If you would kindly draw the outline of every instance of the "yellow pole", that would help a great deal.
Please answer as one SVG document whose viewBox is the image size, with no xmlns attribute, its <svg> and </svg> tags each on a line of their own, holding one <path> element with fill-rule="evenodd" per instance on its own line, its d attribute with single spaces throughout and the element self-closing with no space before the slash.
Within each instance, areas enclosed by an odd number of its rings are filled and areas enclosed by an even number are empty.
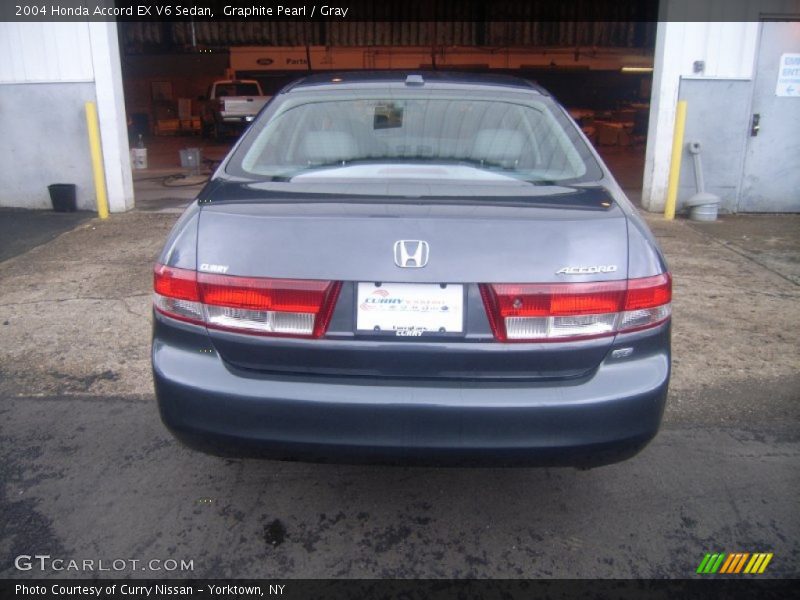
<svg viewBox="0 0 800 600">
<path fill-rule="evenodd" d="M 97 109 L 94 102 L 86 101 L 85 108 L 88 134 L 89 138 L 94 182 L 96 194 L 97 211 L 100 219 L 107 219 L 109 215 L 108 203 L 102 155 Z"/>
<path fill-rule="evenodd" d="M 673 139 L 667 195 L 664 212 L 665 219 L 669 220 L 673 220 L 675 215 L 678 188 L 683 150 L 683 144 L 687 107 L 687 102 L 684 100 L 678 102 L 677 107 Z"/>
</svg>

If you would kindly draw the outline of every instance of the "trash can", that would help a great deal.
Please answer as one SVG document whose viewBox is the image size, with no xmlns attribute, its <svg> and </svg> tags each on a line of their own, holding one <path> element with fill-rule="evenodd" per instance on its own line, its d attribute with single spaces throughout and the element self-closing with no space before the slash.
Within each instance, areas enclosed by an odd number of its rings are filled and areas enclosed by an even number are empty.
<svg viewBox="0 0 800 600">
<path fill-rule="evenodd" d="M 57 212 L 74 212 L 77 210 L 76 201 L 76 184 L 50 184 L 48 188 L 53 208 Z"/>
<path fill-rule="evenodd" d="M 715 221 L 717 218 L 718 210 L 721 200 L 718 196 L 706 192 L 702 192 L 694 195 L 686 201 L 685 205 L 689 210 L 689 219 L 695 221 Z"/>
</svg>

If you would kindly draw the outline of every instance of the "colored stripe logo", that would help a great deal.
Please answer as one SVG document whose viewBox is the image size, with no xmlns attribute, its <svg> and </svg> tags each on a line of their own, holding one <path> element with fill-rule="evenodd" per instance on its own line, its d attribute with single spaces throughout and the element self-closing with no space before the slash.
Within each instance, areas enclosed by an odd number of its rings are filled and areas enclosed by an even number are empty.
<svg viewBox="0 0 800 600">
<path fill-rule="evenodd" d="M 773 553 L 751 553 L 741 552 L 739 553 L 707 553 L 699 565 L 696 572 L 698 574 L 762 574 L 773 557 Z"/>
</svg>

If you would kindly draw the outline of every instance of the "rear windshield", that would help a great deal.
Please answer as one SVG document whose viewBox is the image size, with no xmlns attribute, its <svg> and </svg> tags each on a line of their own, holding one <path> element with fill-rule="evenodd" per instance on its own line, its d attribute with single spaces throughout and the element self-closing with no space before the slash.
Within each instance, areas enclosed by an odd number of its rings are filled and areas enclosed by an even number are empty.
<svg viewBox="0 0 800 600">
<path fill-rule="evenodd" d="M 257 85 L 253 83 L 232 83 L 228 84 L 216 84 L 216 97 L 237 96 L 255 96 L 259 95 L 259 90 Z"/>
<path fill-rule="evenodd" d="M 253 126 L 226 167 L 229 173 L 260 179 L 306 180 L 310 178 L 346 177 L 350 179 L 371 179 L 392 177 L 393 173 L 406 179 L 422 178 L 476 180 L 511 178 L 538 183 L 560 184 L 600 179 L 600 172 L 590 152 L 573 125 L 548 98 L 524 94 L 505 100 L 468 92 L 454 93 L 422 91 L 380 93 L 354 92 L 325 94 L 289 95 Z"/>
</svg>

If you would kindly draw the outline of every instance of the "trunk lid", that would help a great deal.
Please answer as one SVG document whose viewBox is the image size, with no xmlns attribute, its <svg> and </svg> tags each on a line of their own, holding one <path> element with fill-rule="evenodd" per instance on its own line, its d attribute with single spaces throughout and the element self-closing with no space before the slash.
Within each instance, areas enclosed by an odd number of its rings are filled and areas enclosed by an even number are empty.
<svg viewBox="0 0 800 600">
<path fill-rule="evenodd" d="M 514 283 L 607 281 L 626 279 L 628 257 L 626 216 L 613 202 L 602 210 L 548 205 L 426 204 L 383 199 L 372 202 L 352 199 L 321 202 L 242 201 L 204 202 L 198 226 L 198 270 L 237 276 L 343 281 L 329 329 L 324 339 L 297 339 L 257 336 L 208 330 L 223 359 L 240 368 L 275 372 L 382 377 L 482 379 L 526 379 L 578 377 L 597 367 L 607 352 L 614 337 L 582 341 L 502 344 L 494 340 L 479 291 L 479 283 Z M 389 337 L 383 332 L 357 331 L 359 283 L 450 284 L 463 291 L 463 331 L 428 337 Z M 395 263 L 395 243 L 400 240 L 424 240 L 429 246 L 428 264 L 423 268 L 399 268 Z M 613 272 L 557 275 L 564 267 L 615 266 Z M 568 197 L 558 201 L 570 207 Z"/>
</svg>

